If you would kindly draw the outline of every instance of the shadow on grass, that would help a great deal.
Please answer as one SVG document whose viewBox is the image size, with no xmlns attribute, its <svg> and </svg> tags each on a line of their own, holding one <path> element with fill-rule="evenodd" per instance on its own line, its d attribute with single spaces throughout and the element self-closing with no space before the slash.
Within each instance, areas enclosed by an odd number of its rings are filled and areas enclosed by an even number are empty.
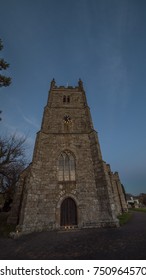
<svg viewBox="0 0 146 280">
<path fill-rule="evenodd" d="M 17 226 L 13 225 L 7 224 L 7 220 L 9 213 L 7 212 L 0 212 L 0 237 L 9 237 L 10 232 L 15 231 L 15 227 Z"/>
<path fill-rule="evenodd" d="M 132 217 L 133 213 L 131 212 L 126 212 L 118 216 L 119 221 L 120 225 L 121 226 L 127 223 Z"/>
</svg>

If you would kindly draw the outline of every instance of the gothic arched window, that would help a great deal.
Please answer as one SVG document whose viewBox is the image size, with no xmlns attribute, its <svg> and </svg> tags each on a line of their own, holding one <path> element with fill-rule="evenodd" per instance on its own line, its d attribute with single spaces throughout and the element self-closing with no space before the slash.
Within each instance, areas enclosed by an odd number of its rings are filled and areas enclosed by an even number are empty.
<svg viewBox="0 0 146 280">
<path fill-rule="evenodd" d="M 75 159 L 71 153 L 67 152 L 62 152 L 60 156 L 59 155 L 58 166 L 58 180 L 61 181 L 75 181 Z"/>
</svg>

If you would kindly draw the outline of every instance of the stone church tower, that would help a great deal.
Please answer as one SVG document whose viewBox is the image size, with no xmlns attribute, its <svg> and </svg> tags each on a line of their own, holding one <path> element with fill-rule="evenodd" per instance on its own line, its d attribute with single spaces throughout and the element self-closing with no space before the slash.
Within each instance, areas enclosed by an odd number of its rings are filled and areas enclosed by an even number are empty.
<svg viewBox="0 0 146 280">
<path fill-rule="evenodd" d="M 127 208 L 123 191 L 118 174 L 118 173 L 113 174 L 110 169 L 110 166 L 103 161 L 97 134 L 93 127 L 92 121 L 82 81 L 80 79 L 77 87 L 71 87 L 57 86 L 53 78 L 50 88 L 48 101 L 44 111 L 41 129 L 37 134 L 32 163 L 22 174 L 17 185 L 17 190 L 12 209 L 8 222 L 18 223 L 18 227 L 23 233 L 42 230 L 54 230 L 70 228 L 82 228 L 118 226 L 118 222 L 117 215 Z"/>
</svg>

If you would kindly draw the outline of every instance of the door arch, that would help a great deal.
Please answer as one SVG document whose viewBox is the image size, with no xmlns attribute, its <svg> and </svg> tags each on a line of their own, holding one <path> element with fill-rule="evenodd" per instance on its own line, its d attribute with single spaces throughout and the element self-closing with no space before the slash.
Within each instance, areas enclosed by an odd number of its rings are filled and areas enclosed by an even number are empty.
<svg viewBox="0 0 146 280">
<path fill-rule="evenodd" d="M 61 205 L 60 221 L 60 225 L 63 226 L 73 226 L 77 225 L 77 207 L 75 202 L 72 198 L 68 197 L 69 198 L 64 199 Z"/>
</svg>

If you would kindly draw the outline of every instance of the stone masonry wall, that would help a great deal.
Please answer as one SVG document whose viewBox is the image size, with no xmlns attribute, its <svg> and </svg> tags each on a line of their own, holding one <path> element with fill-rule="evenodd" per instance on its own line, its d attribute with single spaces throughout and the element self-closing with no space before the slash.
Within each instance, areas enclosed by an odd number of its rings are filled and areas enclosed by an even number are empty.
<svg viewBox="0 0 146 280">
<path fill-rule="evenodd" d="M 47 105 L 44 109 L 44 113 L 42 122 L 41 129 L 37 134 L 32 163 L 26 180 L 21 207 L 19 214 L 19 228 L 23 233 L 42 230 L 55 230 L 61 228 L 60 219 L 61 221 L 61 205 L 66 198 L 72 198 L 75 203 L 77 210 L 77 224 L 78 228 L 83 228 L 107 226 L 118 226 L 118 222 L 116 215 L 120 208 L 116 205 L 118 202 L 117 195 L 114 191 L 114 184 L 116 184 L 118 192 L 122 196 L 120 188 L 120 182 L 117 175 L 109 175 L 107 167 L 102 158 L 98 136 L 94 129 L 82 82 L 79 80 L 78 87 L 57 87 L 54 79 L 51 83 Z M 58 176 L 58 160 L 62 152 L 68 152 L 72 154 L 75 160 L 75 180 L 61 181 Z M 124 200 L 121 200 L 124 206 Z M 22 180 L 19 184 L 22 185 Z"/>
</svg>

